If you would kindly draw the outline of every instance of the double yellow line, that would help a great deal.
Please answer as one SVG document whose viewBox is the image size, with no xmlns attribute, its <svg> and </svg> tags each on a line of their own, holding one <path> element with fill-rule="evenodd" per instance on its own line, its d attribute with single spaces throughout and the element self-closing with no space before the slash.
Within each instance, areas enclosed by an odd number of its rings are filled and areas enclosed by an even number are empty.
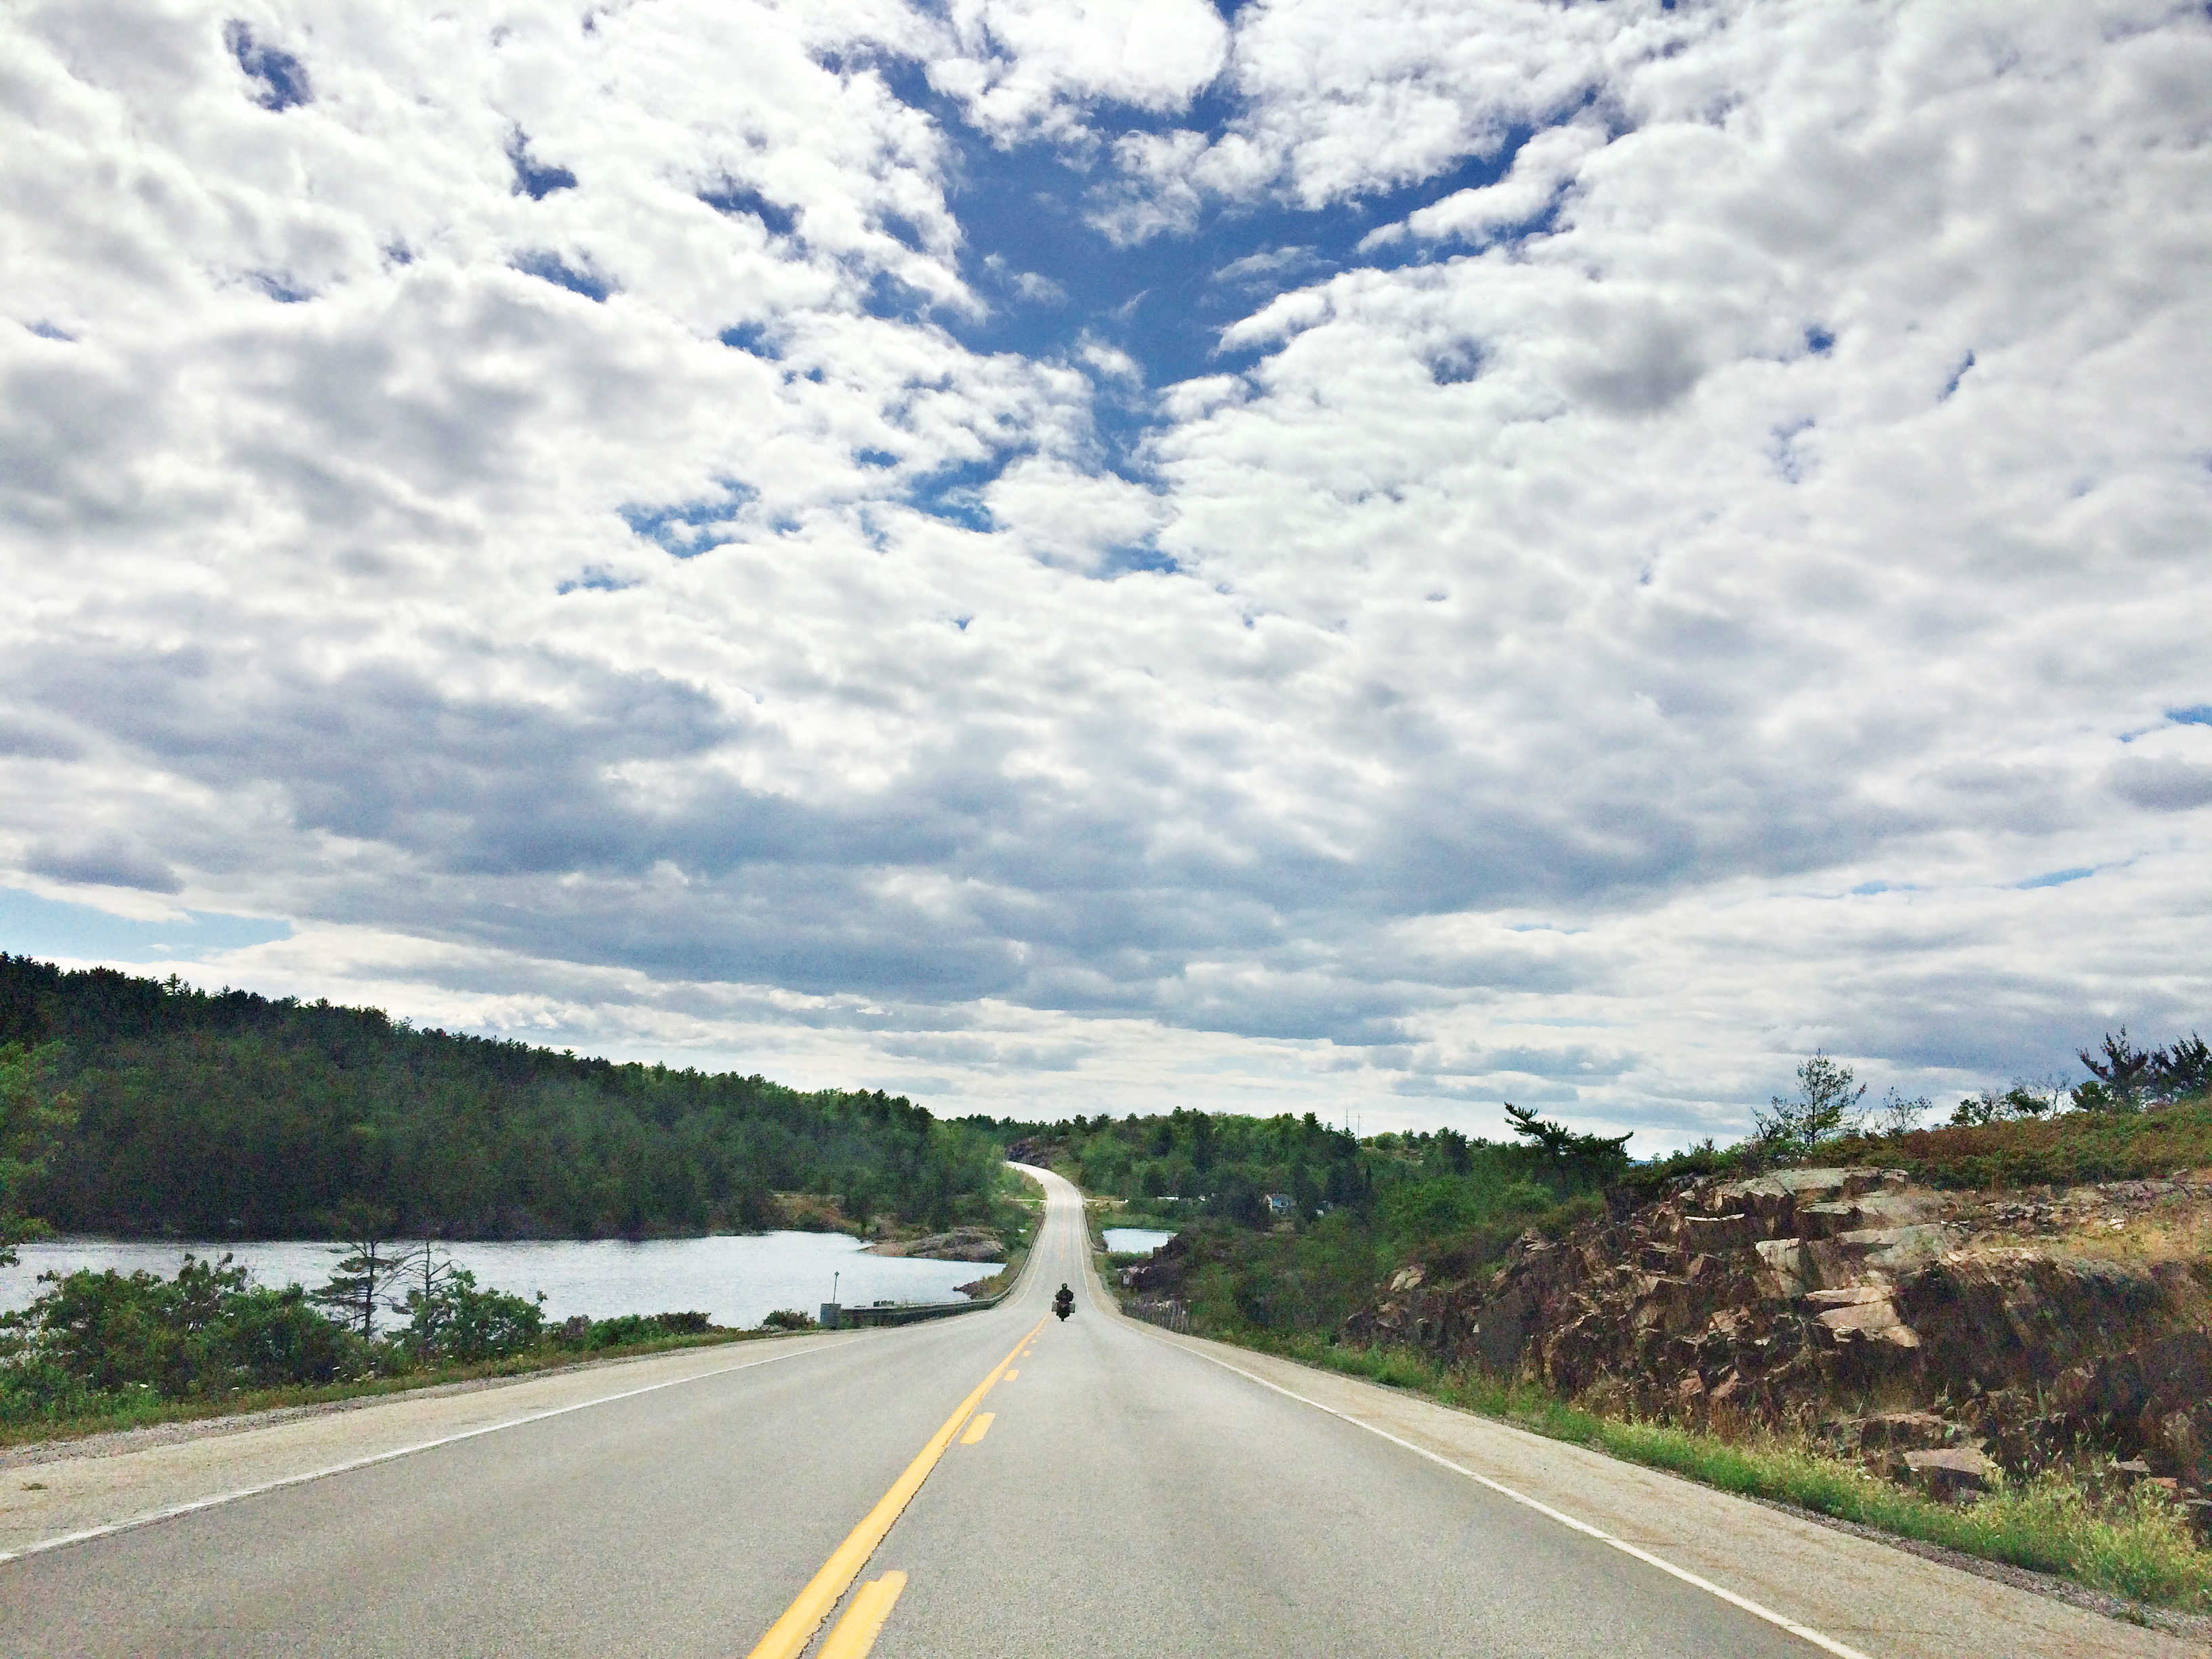
<svg viewBox="0 0 2212 1659">
<path fill-rule="evenodd" d="M 748 1659 L 796 1659 L 862 1570 L 905 1508 L 918 1492 L 968 1419 L 1024 1348 L 1044 1328 L 1042 1318 L 960 1405 L 861 1522 L 852 1532 L 753 1650 Z M 824 1650 L 823 1659 L 848 1653 L 865 1655 L 905 1583 L 903 1573 L 887 1573 L 865 1588 Z"/>
</svg>

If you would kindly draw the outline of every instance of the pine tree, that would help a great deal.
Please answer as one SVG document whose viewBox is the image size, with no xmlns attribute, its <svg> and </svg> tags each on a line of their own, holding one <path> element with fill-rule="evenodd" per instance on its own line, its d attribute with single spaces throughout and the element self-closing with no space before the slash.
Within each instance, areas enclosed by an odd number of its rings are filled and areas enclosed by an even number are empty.
<svg viewBox="0 0 2212 1659">
<path fill-rule="evenodd" d="M 1863 1120 L 1860 1106 L 1867 1085 L 1854 1086 L 1854 1072 L 1818 1050 L 1796 1070 L 1801 1089 L 1796 1098 L 1771 1097 L 1771 1109 L 1755 1113 L 1758 1136 L 1781 1152 L 1808 1152 L 1822 1143 L 1857 1132 Z"/>
</svg>

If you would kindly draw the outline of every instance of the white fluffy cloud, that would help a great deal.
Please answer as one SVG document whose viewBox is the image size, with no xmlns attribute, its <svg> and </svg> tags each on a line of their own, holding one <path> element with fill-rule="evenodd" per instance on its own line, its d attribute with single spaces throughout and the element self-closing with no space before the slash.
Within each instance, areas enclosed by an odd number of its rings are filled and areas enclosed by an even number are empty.
<svg viewBox="0 0 2212 1659">
<path fill-rule="evenodd" d="M 1735 1125 L 1816 1044 L 1916 1093 L 2046 1069 L 2109 1022 L 2161 1033 L 2207 1018 L 2212 617 L 2212 29 L 2198 8 L 1322 3 L 1208 8 L 684 5 L 414 12 L 329 3 L 22 7 L 0 29 L 0 882 L 141 915 L 185 909 L 286 917 L 295 935 L 179 971 L 386 1004 L 424 1018 L 915 1091 L 940 1110 L 1139 1110 L 1183 1102 L 1492 1127 L 1502 1097 L 1665 1143 Z M 963 137 L 1091 161 L 1067 188 L 1115 246 L 1182 250 L 1194 288 L 1255 295 L 1207 376 L 1143 393 L 1139 364 L 1077 316 L 1065 350 L 973 349 L 957 331 L 994 314 L 957 190 Z M 1472 158 L 1494 173 L 1318 249 L 1297 216 L 1454 177 Z M 1280 214 L 1280 246 L 1224 256 L 1208 224 Z M 1143 397 L 1136 464 L 1109 470 L 1105 430 Z"/>
</svg>

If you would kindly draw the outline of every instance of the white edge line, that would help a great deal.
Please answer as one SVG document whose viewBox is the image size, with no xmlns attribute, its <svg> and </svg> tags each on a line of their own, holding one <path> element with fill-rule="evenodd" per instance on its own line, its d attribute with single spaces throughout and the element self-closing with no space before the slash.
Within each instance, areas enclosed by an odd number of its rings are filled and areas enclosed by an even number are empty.
<svg viewBox="0 0 2212 1659">
<path fill-rule="evenodd" d="M 278 1490 L 305 1484 L 403 1458 L 440 1447 L 629 1398 L 820 1351 L 819 1346 L 790 1351 L 530 1413 L 300 1474 L 136 1515 L 120 1521 L 40 1540 L 0 1553 L 0 1564 L 99 1539 Z"/>
<path fill-rule="evenodd" d="M 1607 1545 L 1729 1603 L 1817 1647 L 1838 1659 L 1865 1659 L 1869 1656 L 1790 1618 L 1552 1507 L 1537 1499 L 1354 1416 L 1297 1393 L 1214 1355 L 1177 1343 L 1170 1345 L 1272 1390 L 1375 1435 L 1468 1479 L 1567 1528 Z M 1150 1330 L 1140 1322 L 1130 1321 L 1142 1329 Z"/>
</svg>

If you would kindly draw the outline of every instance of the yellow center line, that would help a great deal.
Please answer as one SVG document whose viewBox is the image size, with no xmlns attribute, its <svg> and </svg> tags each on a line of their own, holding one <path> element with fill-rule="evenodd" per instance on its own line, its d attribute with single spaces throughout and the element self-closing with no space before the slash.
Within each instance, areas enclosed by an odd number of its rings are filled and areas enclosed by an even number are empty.
<svg viewBox="0 0 2212 1659">
<path fill-rule="evenodd" d="M 961 1443 L 972 1446 L 981 1442 L 994 1419 L 994 1413 L 977 1413 L 970 1422 L 965 1433 L 961 1436 Z"/>
<path fill-rule="evenodd" d="M 818 1659 L 866 1659 L 906 1582 L 907 1574 L 892 1571 L 863 1586 L 820 1650 Z"/>
<path fill-rule="evenodd" d="M 1000 1379 L 1001 1382 L 1011 1382 L 1017 1379 L 1019 1373 L 1015 1370 L 1006 1370 Z"/>
<path fill-rule="evenodd" d="M 960 1405 L 859 1526 L 853 1531 L 752 1650 L 748 1659 L 795 1659 L 863 1569 L 872 1553 L 925 1481 L 971 1413 L 1037 1330 L 1033 1328 Z"/>
</svg>

